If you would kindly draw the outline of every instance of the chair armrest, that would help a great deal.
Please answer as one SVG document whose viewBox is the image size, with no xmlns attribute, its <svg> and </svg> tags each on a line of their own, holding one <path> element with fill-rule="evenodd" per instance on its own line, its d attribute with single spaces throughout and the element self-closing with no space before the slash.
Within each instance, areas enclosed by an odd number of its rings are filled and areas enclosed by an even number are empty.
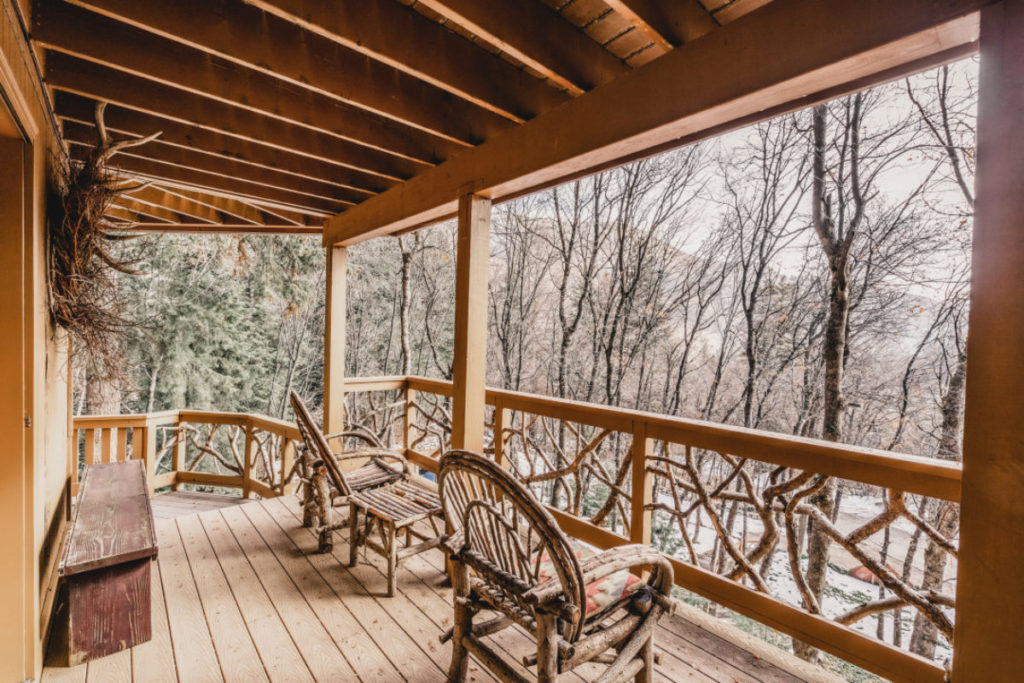
<svg viewBox="0 0 1024 683">
<path fill-rule="evenodd" d="M 349 451 L 342 454 L 335 454 L 335 458 L 339 461 L 370 458 L 379 462 L 382 466 L 392 468 L 384 461 L 392 461 L 401 465 L 402 472 L 406 474 L 411 474 L 411 467 L 407 458 L 402 454 L 396 451 L 380 448 L 368 448 L 357 451 Z"/>
<path fill-rule="evenodd" d="M 670 596 L 674 583 L 674 569 L 666 557 L 649 546 L 634 544 L 611 548 L 581 562 L 581 568 L 585 585 L 589 584 L 623 569 L 635 569 L 645 567 L 654 568 L 647 583 L 654 589 L 666 597 Z"/>
<path fill-rule="evenodd" d="M 581 563 L 583 585 L 587 585 L 623 569 L 631 569 L 645 567 L 655 568 L 648 581 L 651 587 L 667 598 L 674 584 L 674 572 L 671 564 L 662 554 L 647 546 L 635 544 L 612 548 L 589 558 Z M 527 592 L 524 596 L 529 603 L 540 605 L 549 603 L 559 598 L 562 594 L 561 582 L 555 579 L 551 579 Z"/>
</svg>

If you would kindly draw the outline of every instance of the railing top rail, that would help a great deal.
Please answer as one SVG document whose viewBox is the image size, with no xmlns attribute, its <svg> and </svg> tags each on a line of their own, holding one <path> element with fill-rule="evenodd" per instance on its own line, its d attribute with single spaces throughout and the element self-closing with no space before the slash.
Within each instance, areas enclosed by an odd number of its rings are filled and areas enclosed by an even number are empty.
<svg viewBox="0 0 1024 683">
<path fill-rule="evenodd" d="M 486 401 L 493 405 L 499 398 L 503 407 L 625 432 L 632 431 L 636 423 L 645 423 L 648 438 L 745 457 L 777 465 L 807 470 L 865 483 L 959 502 L 962 468 L 959 463 L 838 443 L 673 416 L 499 389 L 489 388 Z M 451 382 L 409 376 L 409 387 L 439 393 L 451 393 Z"/>
</svg>

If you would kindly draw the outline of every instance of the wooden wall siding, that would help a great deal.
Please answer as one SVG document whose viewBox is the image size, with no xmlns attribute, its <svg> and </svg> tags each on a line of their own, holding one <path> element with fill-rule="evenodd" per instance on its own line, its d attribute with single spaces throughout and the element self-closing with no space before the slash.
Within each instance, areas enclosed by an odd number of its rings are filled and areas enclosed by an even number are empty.
<svg viewBox="0 0 1024 683">
<path fill-rule="evenodd" d="M 955 503 L 960 497 L 961 468 L 957 464 L 727 426 L 489 388 L 486 393 L 484 452 L 490 452 L 546 501 L 557 500 L 551 511 L 566 532 L 602 548 L 630 542 L 650 542 L 654 517 L 678 530 L 689 545 L 695 512 L 713 518 L 721 501 L 737 504 L 750 515 L 767 521 L 755 537 L 719 532 L 720 541 L 743 571 L 727 562 L 724 574 L 715 573 L 687 544 L 672 560 L 681 586 L 890 679 L 902 681 L 942 681 L 944 669 L 848 627 L 843 618 L 833 622 L 772 594 L 756 566 L 763 557 L 759 549 L 787 529 L 791 534 L 811 510 L 797 499 L 812 489 L 816 474 L 842 478 L 849 487 L 869 485 L 887 489 L 890 505 L 862 530 L 834 531 L 836 544 L 852 563 L 871 567 L 888 587 L 937 620 L 948 635 L 952 626 L 939 612 L 954 603 L 953 595 L 921 596 L 901 585 L 902 579 L 881 564 L 878 545 L 870 538 L 901 518 L 925 530 L 926 526 L 903 502 L 907 492 Z M 454 384 L 439 380 L 390 378 L 351 379 L 346 385 L 349 421 L 368 426 L 391 447 L 406 448 L 407 458 L 426 470 L 437 471 L 437 457 L 453 443 Z M 778 525 L 763 498 L 770 473 L 780 467 L 787 468 L 782 479 L 796 482 L 793 513 Z M 956 540 L 942 539 L 949 557 L 957 557 Z M 691 457 L 714 465 L 698 472 Z M 403 405 L 401 395 L 413 403 Z"/>
</svg>

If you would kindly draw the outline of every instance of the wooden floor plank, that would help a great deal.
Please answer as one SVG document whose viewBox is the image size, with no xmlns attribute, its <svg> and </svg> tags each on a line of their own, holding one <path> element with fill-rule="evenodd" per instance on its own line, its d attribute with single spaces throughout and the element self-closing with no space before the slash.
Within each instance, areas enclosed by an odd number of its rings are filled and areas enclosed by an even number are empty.
<svg viewBox="0 0 1024 683">
<path fill-rule="evenodd" d="M 442 681 L 450 656 L 450 644 L 440 645 L 437 635 L 451 624 L 451 589 L 444 584 L 444 557 L 438 550 L 407 558 L 399 570 L 398 593 L 393 599 L 380 596 L 386 585 L 384 560 L 369 552 L 354 569 L 347 568 L 348 548 L 344 531 L 336 534 L 333 554 L 317 555 L 315 534 L 302 527 L 298 501 L 292 496 L 240 505 L 229 497 L 179 491 L 187 496 L 169 499 L 156 526 L 161 551 L 153 572 L 153 640 L 133 649 L 74 668 L 46 667 L 42 679 L 45 683 L 115 682 L 133 680 L 147 682 L 240 680 L 307 681 Z M 735 639 L 715 621 L 691 615 L 662 620 L 656 641 L 662 657 L 654 679 L 661 683 L 678 681 L 748 683 L 794 683 L 835 678 L 795 669 L 746 639 Z M 534 648 L 532 636 L 515 626 L 492 638 L 495 646 L 518 657 Z M 569 683 L 591 680 L 605 667 L 589 665 L 564 678 Z M 471 659 L 470 681 L 495 680 Z"/>
<path fill-rule="evenodd" d="M 317 542 L 313 531 L 300 527 L 301 515 L 298 510 L 298 501 L 293 497 L 287 496 L 266 502 L 266 510 L 312 563 L 328 569 L 324 574 L 334 585 L 341 584 L 337 590 L 345 596 L 346 602 L 353 599 L 347 596 L 352 590 L 347 585 L 357 584 L 362 586 L 367 597 L 372 587 L 386 587 L 386 570 L 383 559 L 374 553 L 367 553 L 369 563 L 362 561 L 354 568 L 346 567 L 349 549 L 344 533 L 336 533 L 333 555 L 316 554 Z M 439 644 L 438 635 L 451 624 L 451 597 L 446 602 L 435 596 L 417 592 L 420 582 L 416 580 L 410 582 L 406 576 L 400 583 L 395 598 L 382 598 L 377 601 L 434 662 L 439 670 L 446 672 L 450 661 L 451 643 Z M 478 681 L 491 681 L 493 677 L 472 660 L 469 673 Z M 405 559 L 400 572 L 400 577 L 406 563 L 413 561 L 417 556 Z M 332 566 L 340 568 L 342 573 L 333 573 L 329 571 Z M 433 602 L 424 605 L 424 598 L 434 598 Z M 353 605 L 353 611 L 359 611 L 359 602 Z M 274 505 L 281 506 L 276 511 Z"/>
<path fill-rule="evenodd" d="M 268 675 L 272 681 L 302 683 L 313 680 L 309 668 L 243 551 L 239 546 L 223 518 L 218 514 L 205 514 L 198 518 L 202 523 L 226 578 L 230 585 L 254 643 L 259 651 Z"/>
<path fill-rule="evenodd" d="M 278 555 L 278 559 L 307 596 L 311 605 L 342 646 L 351 663 L 364 681 L 386 680 L 404 677 L 414 681 L 436 680 L 440 673 L 420 653 L 416 643 L 403 632 L 400 626 L 394 623 L 365 591 L 359 591 L 340 563 L 330 555 L 304 554 L 306 549 L 297 547 L 274 518 L 274 507 L 247 506 L 241 509 Z M 398 668 L 406 661 L 410 666 L 400 672 Z M 386 638 L 379 638 L 380 633 L 386 634 Z"/>
<path fill-rule="evenodd" d="M 225 681 L 242 683 L 268 681 L 259 653 L 252 640 L 238 606 L 206 535 L 198 516 L 177 518 L 176 522 L 186 555 L 194 576 L 202 578 L 197 583 L 197 588 Z"/>
<path fill-rule="evenodd" d="M 88 673 L 86 679 L 87 683 L 130 683 L 132 679 L 132 651 L 129 649 L 95 659 L 88 663 Z"/>
<path fill-rule="evenodd" d="M 132 655 L 133 679 L 134 683 L 174 683 L 177 679 L 177 673 L 167 616 L 164 593 L 160 575 L 160 561 L 153 563 L 151 570 L 152 591 L 151 595 L 152 611 L 152 639 L 133 648 Z"/>
<path fill-rule="evenodd" d="M 296 585 L 258 533 L 238 507 L 226 507 L 214 513 L 222 516 L 245 554 L 293 639 L 298 644 L 308 667 L 317 681 L 354 681 L 357 676 Z"/>
<path fill-rule="evenodd" d="M 197 589 L 176 526 L 165 521 L 157 524 L 157 532 L 162 582 L 166 599 L 168 620 L 179 678 L 182 681 L 196 682 L 219 681 L 223 679 Z"/>
<path fill-rule="evenodd" d="M 88 663 L 72 667 L 52 666 L 45 667 L 41 678 L 41 683 L 85 683 L 87 677 Z"/>
</svg>

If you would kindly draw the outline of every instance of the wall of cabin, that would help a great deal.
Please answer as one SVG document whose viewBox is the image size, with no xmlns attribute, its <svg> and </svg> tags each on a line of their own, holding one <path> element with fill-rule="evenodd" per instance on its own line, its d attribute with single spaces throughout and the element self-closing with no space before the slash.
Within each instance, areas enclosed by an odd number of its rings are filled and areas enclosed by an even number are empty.
<svg viewBox="0 0 1024 683">
<path fill-rule="evenodd" d="M 57 142 L 45 106 L 45 97 L 21 24 L 26 4 L 0 0 L 0 243 L 0 365 L 0 534 L 5 549 L 0 555 L 0 602 L 6 609 L 0 623 L 0 682 L 39 679 L 43 661 L 43 640 L 48 625 L 59 546 L 66 523 L 66 486 L 69 470 L 69 440 L 68 359 L 65 335 L 51 326 L 46 301 L 44 207 L 46 160 Z"/>
</svg>

